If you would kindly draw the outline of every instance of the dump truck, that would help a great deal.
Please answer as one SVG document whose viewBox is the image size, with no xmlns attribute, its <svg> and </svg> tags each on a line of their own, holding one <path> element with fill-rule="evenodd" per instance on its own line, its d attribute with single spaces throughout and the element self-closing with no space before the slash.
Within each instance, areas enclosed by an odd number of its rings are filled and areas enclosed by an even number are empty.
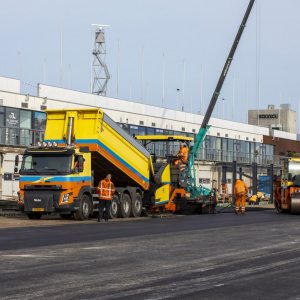
<svg viewBox="0 0 300 300">
<path fill-rule="evenodd" d="M 27 215 L 31 219 L 39 219 L 42 215 L 57 212 L 67 218 L 73 216 L 77 220 L 83 220 L 88 218 L 97 211 L 97 183 L 109 173 L 112 174 L 112 179 L 116 187 L 116 192 L 113 198 L 110 214 L 112 218 L 117 217 L 139 217 L 143 211 L 165 211 L 176 212 L 182 205 L 183 200 L 189 198 L 189 194 L 186 189 L 186 180 L 177 167 L 173 165 L 171 157 L 167 156 L 159 159 L 149 153 L 139 140 L 132 137 L 99 108 L 86 109 L 50 110 L 46 112 L 47 116 L 45 135 L 45 140 L 37 146 L 27 148 L 24 153 L 21 168 L 19 172 L 19 206 Z M 151 136 L 151 141 L 181 141 L 190 142 L 192 138 L 176 136 Z M 200 211 L 204 205 L 213 205 L 213 199 L 209 196 L 193 199 Z"/>
<path fill-rule="evenodd" d="M 282 166 L 281 175 L 276 177 L 274 181 L 274 205 L 278 212 L 287 212 L 296 214 L 300 213 L 300 157 L 291 157 L 287 158 L 282 158 Z"/>
</svg>

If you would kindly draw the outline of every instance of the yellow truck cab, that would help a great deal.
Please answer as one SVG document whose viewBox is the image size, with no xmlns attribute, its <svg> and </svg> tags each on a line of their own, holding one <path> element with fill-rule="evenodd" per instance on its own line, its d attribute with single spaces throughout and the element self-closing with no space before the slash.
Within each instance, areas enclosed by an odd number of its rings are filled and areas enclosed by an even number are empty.
<svg viewBox="0 0 300 300">
<path fill-rule="evenodd" d="M 64 147 L 60 147 L 55 143 L 48 142 L 35 147 L 30 147 L 25 151 L 20 172 L 20 183 L 19 198 L 20 206 L 27 214 L 30 219 L 39 219 L 44 213 L 58 212 L 67 217 L 71 211 L 75 211 L 75 218 L 80 219 L 88 218 L 92 212 L 90 208 L 91 204 L 92 192 L 91 155 L 85 148 L 75 148 L 74 146 Z M 80 209 L 76 208 L 81 205 Z"/>
</svg>

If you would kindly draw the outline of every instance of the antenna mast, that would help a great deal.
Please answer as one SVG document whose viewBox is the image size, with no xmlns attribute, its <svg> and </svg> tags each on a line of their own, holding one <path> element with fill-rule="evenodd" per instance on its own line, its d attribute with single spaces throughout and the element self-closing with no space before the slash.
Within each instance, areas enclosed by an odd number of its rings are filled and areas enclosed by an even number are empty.
<svg viewBox="0 0 300 300">
<path fill-rule="evenodd" d="M 92 71 L 92 80 L 91 93 L 98 95 L 106 96 L 107 86 L 110 76 L 105 60 L 106 56 L 105 33 L 104 28 L 110 26 L 108 25 L 91 24 L 96 27 L 95 33 L 94 48 L 92 54 L 93 54 Z"/>
</svg>

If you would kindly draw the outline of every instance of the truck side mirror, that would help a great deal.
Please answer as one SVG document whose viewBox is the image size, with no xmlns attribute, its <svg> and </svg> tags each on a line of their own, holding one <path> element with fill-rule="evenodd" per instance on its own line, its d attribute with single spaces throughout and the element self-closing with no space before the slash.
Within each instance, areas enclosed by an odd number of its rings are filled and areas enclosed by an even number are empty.
<svg viewBox="0 0 300 300">
<path fill-rule="evenodd" d="M 15 158 L 15 160 L 14 173 L 18 173 L 19 158 L 19 155 L 16 155 Z"/>
<path fill-rule="evenodd" d="M 19 155 L 16 155 L 15 158 L 15 166 L 18 167 L 19 163 Z"/>
<path fill-rule="evenodd" d="M 82 155 L 81 155 L 79 156 L 78 157 L 78 172 L 83 172 L 84 168 L 84 159 Z"/>
</svg>

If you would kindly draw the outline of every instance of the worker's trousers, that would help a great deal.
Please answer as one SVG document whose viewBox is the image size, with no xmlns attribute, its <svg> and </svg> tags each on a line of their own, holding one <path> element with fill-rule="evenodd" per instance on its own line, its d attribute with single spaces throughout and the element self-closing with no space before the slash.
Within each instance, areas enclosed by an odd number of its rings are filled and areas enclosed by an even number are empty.
<svg viewBox="0 0 300 300">
<path fill-rule="evenodd" d="M 112 200 L 107 200 L 99 199 L 98 210 L 98 218 L 99 220 L 102 219 L 108 220 L 110 215 L 111 201 Z"/>
<path fill-rule="evenodd" d="M 236 206 L 235 209 L 236 213 L 240 212 L 244 213 L 245 212 L 246 196 L 245 194 L 239 194 L 236 196 L 235 205 Z"/>
</svg>

